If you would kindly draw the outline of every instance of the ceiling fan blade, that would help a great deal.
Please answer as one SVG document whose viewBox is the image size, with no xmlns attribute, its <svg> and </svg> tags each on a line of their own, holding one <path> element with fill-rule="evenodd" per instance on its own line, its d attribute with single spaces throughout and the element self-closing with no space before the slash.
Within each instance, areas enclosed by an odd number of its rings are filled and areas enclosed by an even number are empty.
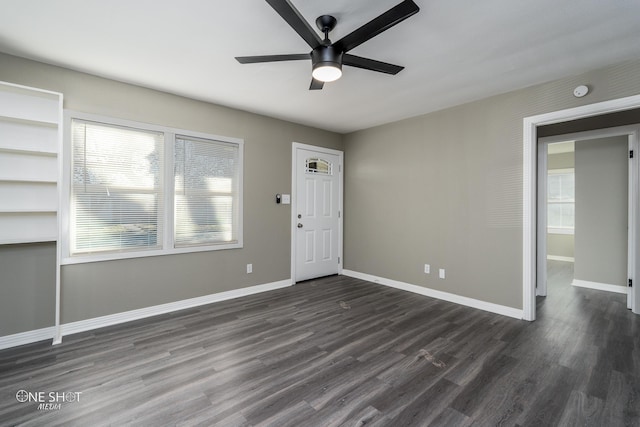
<svg viewBox="0 0 640 427">
<path fill-rule="evenodd" d="M 346 52 L 356 47 L 406 19 L 415 14 L 419 11 L 419 7 L 411 0 L 406 0 L 347 35 L 333 45 L 343 52 Z"/>
<path fill-rule="evenodd" d="M 310 59 L 310 54 L 285 54 L 283 55 L 273 55 L 253 56 L 249 56 L 237 57 L 235 58 L 239 63 L 244 64 L 256 63 L 269 62 L 288 61 L 299 60 L 306 60 Z"/>
<path fill-rule="evenodd" d="M 313 77 L 310 85 L 309 90 L 319 90 L 323 89 L 324 82 L 318 80 L 314 78 Z"/>
<path fill-rule="evenodd" d="M 302 16 L 296 8 L 287 0 L 266 0 L 270 6 L 301 36 L 312 49 L 322 45 L 322 41 L 315 31 Z"/>
<path fill-rule="evenodd" d="M 395 75 L 396 74 L 404 69 L 404 67 L 379 61 L 348 54 L 343 55 L 343 65 L 347 65 L 364 69 L 374 71 Z"/>
</svg>

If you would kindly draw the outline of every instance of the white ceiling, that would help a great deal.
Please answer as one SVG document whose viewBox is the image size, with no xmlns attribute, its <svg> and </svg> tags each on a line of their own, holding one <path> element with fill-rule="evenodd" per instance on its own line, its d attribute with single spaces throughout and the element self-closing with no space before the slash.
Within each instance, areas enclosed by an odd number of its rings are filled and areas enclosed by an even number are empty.
<svg viewBox="0 0 640 427">
<path fill-rule="evenodd" d="M 310 52 L 310 48 L 264 0 L 0 0 L 0 51 L 114 79 L 342 133 L 386 123 L 616 63 L 640 57 L 640 0 L 416 0 L 421 12 L 353 50 L 353 54 L 407 67 L 397 75 L 392 76 L 345 66 L 343 77 L 320 91 L 309 91 L 311 61 L 242 65 L 235 61 L 235 56 Z M 332 13 L 339 21 L 330 38 L 335 41 L 400 2 L 400 0 L 291 0 L 315 29 L 315 17 Z"/>
</svg>

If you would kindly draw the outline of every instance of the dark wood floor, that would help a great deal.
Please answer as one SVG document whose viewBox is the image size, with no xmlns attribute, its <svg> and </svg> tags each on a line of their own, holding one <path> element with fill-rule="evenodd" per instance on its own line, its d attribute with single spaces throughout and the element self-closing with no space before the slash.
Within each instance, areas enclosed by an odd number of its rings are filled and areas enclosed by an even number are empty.
<svg viewBox="0 0 640 427">
<path fill-rule="evenodd" d="M 525 426 L 574 425 L 613 426 L 640 425 L 640 318 L 626 310 L 624 295 L 569 287 L 571 271 L 552 261 L 548 298 L 538 300 L 538 321 L 521 321 L 345 277 L 332 277 L 311 281 L 289 288 L 67 337 L 59 347 L 44 342 L 0 352 L 0 425 L 94 425 L 275 426 L 413 426 L 518 425 Z M 71 397 L 56 410 L 38 410 L 38 403 L 16 401 L 16 392 L 64 392 Z"/>
</svg>

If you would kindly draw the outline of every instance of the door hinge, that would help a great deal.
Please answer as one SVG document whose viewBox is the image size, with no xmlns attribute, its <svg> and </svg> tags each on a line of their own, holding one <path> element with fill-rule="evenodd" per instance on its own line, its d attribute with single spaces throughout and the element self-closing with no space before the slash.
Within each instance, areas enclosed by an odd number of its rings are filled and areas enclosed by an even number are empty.
<svg viewBox="0 0 640 427">
<path fill-rule="evenodd" d="M 628 279 L 628 287 L 632 287 L 632 279 Z"/>
<path fill-rule="evenodd" d="M 342 258 L 338 257 L 338 264 L 340 264 L 341 259 Z"/>
<path fill-rule="evenodd" d="M 341 218 L 341 211 L 338 211 L 338 218 Z"/>
<path fill-rule="evenodd" d="M 630 150 L 629 154 L 629 158 L 634 158 L 634 151 L 632 150 Z"/>
</svg>

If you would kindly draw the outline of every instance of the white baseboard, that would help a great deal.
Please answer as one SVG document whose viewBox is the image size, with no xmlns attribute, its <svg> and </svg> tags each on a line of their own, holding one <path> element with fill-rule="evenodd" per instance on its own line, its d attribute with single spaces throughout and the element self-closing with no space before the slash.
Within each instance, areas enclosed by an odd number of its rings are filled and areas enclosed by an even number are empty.
<svg viewBox="0 0 640 427">
<path fill-rule="evenodd" d="M 628 288 L 624 286 L 615 285 L 603 283 L 574 279 L 572 283 L 572 286 L 580 287 L 599 290 L 618 293 L 627 294 L 628 292 Z"/>
<path fill-rule="evenodd" d="M 194 307 L 237 298 L 291 286 L 292 281 L 288 279 L 280 281 L 228 291 L 154 306 L 69 323 L 61 324 L 61 335 L 64 336 L 95 329 L 167 313 Z M 55 335 L 55 327 L 53 327 L 0 337 L 0 349 L 13 347 L 48 339 L 53 339 Z"/>
<path fill-rule="evenodd" d="M 551 260 L 569 262 L 575 262 L 575 258 L 573 257 L 569 257 L 553 255 L 547 255 L 547 260 Z"/>
<path fill-rule="evenodd" d="M 482 310 L 514 318 L 519 319 L 523 319 L 523 310 L 487 302 L 432 289 L 403 282 L 393 280 L 345 269 L 343 275 L 368 281 L 399 289 L 418 294 L 450 302 Z"/>
<path fill-rule="evenodd" d="M 14 334 L 0 337 L 0 350 L 4 349 L 37 342 L 54 338 L 55 332 L 55 326 Z"/>
</svg>

